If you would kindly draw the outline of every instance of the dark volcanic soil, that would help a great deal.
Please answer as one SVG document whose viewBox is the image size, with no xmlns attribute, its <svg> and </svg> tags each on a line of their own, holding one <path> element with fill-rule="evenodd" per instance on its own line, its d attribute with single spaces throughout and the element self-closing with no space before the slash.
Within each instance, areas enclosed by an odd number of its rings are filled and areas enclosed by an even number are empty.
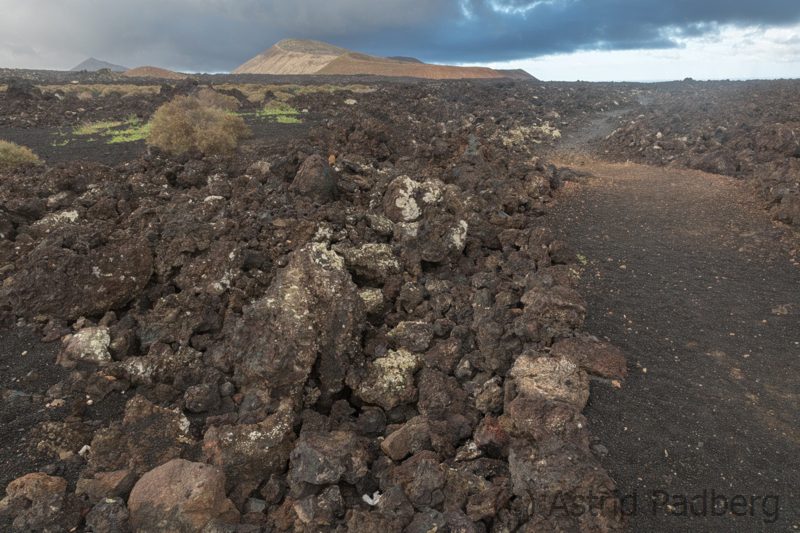
<svg viewBox="0 0 800 533">
<path fill-rule="evenodd" d="M 588 329 L 620 346 L 628 358 L 630 376 L 621 390 L 595 385 L 587 412 L 592 432 L 609 452 L 602 462 L 614 478 L 621 493 L 638 496 L 638 512 L 629 518 L 631 531 L 787 531 L 800 528 L 797 455 L 800 444 L 800 397 L 796 380 L 800 369 L 800 273 L 775 238 L 781 234 L 734 180 L 704 173 L 638 166 L 593 163 L 581 168 L 598 176 L 583 185 L 567 187 L 550 221 L 587 261 L 581 289 L 588 301 Z M 711 492 L 730 498 L 740 495 L 761 497 L 752 509 L 741 507 L 748 516 L 712 516 Z M 705 489 L 710 504 L 704 516 L 679 516 L 685 510 L 674 497 L 702 495 Z M 663 505 L 664 493 L 651 500 L 656 490 L 670 494 L 671 512 Z M 762 501 L 769 494 L 780 499 L 780 511 L 775 517 L 775 500 Z M 699 499 L 693 509 L 704 515 Z"/>
</svg>

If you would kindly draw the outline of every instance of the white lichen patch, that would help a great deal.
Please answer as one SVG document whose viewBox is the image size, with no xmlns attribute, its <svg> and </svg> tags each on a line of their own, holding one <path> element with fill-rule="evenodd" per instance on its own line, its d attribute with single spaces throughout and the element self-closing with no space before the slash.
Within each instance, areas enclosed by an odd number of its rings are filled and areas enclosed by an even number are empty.
<svg viewBox="0 0 800 533">
<path fill-rule="evenodd" d="M 152 384 L 155 367 L 154 361 L 146 357 L 128 357 L 118 365 L 133 384 L 140 385 L 147 385 Z"/>
<path fill-rule="evenodd" d="M 344 259 L 334 251 L 329 249 L 328 248 L 326 243 L 312 243 L 310 246 L 311 259 L 318 265 L 327 270 L 343 270 L 345 267 Z"/>
<path fill-rule="evenodd" d="M 417 202 L 413 196 L 416 190 L 418 184 L 406 176 L 397 179 L 403 180 L 401 183 L 402 186 L 397 189 L 394 201 L 394 205 L 399 209 L 402 220 L 406 222 L 411 222 L 417 220 L 421 215 L 421 210 Z"/>
<path fill-rule="evenodd" d="M 179 441 L 186 444 L 194 444 L 194 440 L 191 435 L 190 430 L 191 425 L 188 419 L 179 409 L 175 409 L 174 411 L 178 417 L 178 434 L 177 436 Z"/>
<path fill-rule="evenodd" d="M 546 122 L 542 125 L 537 127 L 531 128 L 535 131 L 540 131 L 543 135 L 551 137 L 553 139 L 557 139 L 561 138 L 561 133 L 558 129 L 553 126 L 548 122 Z"/>
<path fill-rule="evenodd" d="M 365 309 L 368 314 L 377 314 L 383 307 L 384 303 L 383 290 L 375 288 L 369 288 L 359 291 L 359 296 L 364 304 Z"/>
<path fill-rule="evenodd" d="M 561 138 L 561 132 L 547 121 L 542 124 L 533 126 L 517 126 L 498 133 L 492 138 L 499 141 L 507 148 L 518 147 L 523 147 L 530 144 L 540 144 L 543 140 L 553 140 Z"/>
<path fill-rule="evenodd" d="M 38 221 L 34 222 L 33 226 L 58 226 L 67 223 L 75 223 L 79 218 L 79 213 L 74 210 L 68 210 L 49 214 Z"/>
<path fill-rule="evenodd" d="M 362 400 L 379 405 L 388 411 L 401 403 L 412 401 L 417 393 L 414 384 L 414 373 L 420 368 L 421 360 L 419 356 L 403 349 L 390 351 L 383 357 L 378 358 L 370 363 L 367 372 L 358 389 L 358 393 Z"/>
<path fill-rule="evenodd" d="M 460 220 L 457 226 L 453 228 L 450 234 L 450 238 L 452 245 L 453 249 L 460 252 L 464 249 L 468 232 L 468 224 L 465 220 Z"/>
<path fill-rule="evenodd" d="M 416 238 L 418 235 L 420 227 L 420 222 L 413 222 L 411 223 L 401 223 L 395 224 L 395 238 L 402 241 L 402 240 L 410 238 Z"/>
<path fill-rule="evenodd" d="M 63 366 L 70 366 L 75 363 L 80 362 L 102 365 L 109 364 L 112 360 L 109 350 L 110 342 L 110 334 L 108 328 L 104 327 L 88 327 L 81 330 L 65 339 L 66 344 L 60 359 Z"/>
<path fill-rule="evenodd" d="M 542 397 L 550 400 L 563 402 L 573 405 L 576 409 L 581 410 L 585 407 L 589 397 L 589 381 L 587 375 L 573 362 L 566 358 L 554 358 L 539 356 L 535 354 L 526 354 L 517 358 L 509 374 L 513 378 L 515 387 L 518 394 L 525 397 Z"/>
<path fill-rule="evenodd" d="M 419 185 L 419 188 L 422 192 L 422 200 L 425 204 L 432 205 L 440 203 L 443 197 L 443 184 L 433 181 L 427 181 Z"/>
<path fill-rule="evenodd" d="M 314 235 L 311 240 L 314 242 L 324 243 L 328 242 L 332 239 L 334 232 L 332 225 L 326 222 L 321 222 L 318 226 Z"/>
</svg>

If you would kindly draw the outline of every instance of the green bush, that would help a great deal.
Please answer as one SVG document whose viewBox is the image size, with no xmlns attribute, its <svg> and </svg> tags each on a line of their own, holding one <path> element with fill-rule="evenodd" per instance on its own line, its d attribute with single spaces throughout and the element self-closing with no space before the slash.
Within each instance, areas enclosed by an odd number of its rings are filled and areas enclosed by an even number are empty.
<svg viewBox="0 0 800 533">
<path fill-rule="evenodd" d="M 220 154 L 229 153 L 235 150 L 240 140 L 246 137 L 250 132 L 242 118 L 217 107 L 206 104 L 197 97 L 189 96 L 178 96 L 158 109 L 153 116 L 147 140 L 149 144 L 176 155 L 193 150 L 198 150 L 206 154 Z"/>
<path fill-rule="evenodd" d="M 9 142 L 0 140 L 0 170 L 13 170 L 25 164 L 41 164 L 41 160 L 33 151 L 26 147 Z"/>
</svg>

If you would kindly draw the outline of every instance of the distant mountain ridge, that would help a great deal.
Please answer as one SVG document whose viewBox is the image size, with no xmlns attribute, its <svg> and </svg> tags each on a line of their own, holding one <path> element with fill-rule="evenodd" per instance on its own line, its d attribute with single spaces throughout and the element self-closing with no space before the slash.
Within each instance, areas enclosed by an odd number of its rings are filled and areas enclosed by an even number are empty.
<svg viewBox="0 0 800 533">
<path fill-rule="evenodd" d="M 356 52 L 322 42 L 310 40 L 287 39 L 281 41 L 233 70 L 233 74 L 311 75 L 370 75 L 390 77 L 409 77 L 433 79 L 536 79 L 525 71 L 503 71 L 482 67 L 463 67 L 428 64 L 413 58 L 403 57 L 380 57 Z"/>
<path fill-rule="evenodd" d="M 123 74 L 124 76 L 134 78 L 153 78 L 158 79 L 181 80 L 187 78 L 187 75 L 158 67 L 150 66 L 142 66 L 127 70 Z"/>
<path fill-rule="evenodd" d="M 91 57 L 71 69 L 71 71 L 84 71 L 95 72 L 104 69 L 108 69 L 114 72 L 123 72 L 128 70 L 128 67 L 118 65 Z"/>
</svg>

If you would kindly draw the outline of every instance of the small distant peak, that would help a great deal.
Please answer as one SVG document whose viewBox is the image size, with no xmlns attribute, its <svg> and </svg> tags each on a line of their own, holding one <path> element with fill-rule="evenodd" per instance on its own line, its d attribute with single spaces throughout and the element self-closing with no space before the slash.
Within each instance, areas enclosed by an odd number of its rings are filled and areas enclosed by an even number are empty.
<svg viewBox="0 0 800 533">
<path fill-rule="evenodd" d="M 107 69 L 116 72 L 123 72 L 127 70 L 127 67 L 110 63 L 93 57 L 91 57 L 71 69 L 73 71 L 98 71 L 103 69 Z"/>
</svg>

